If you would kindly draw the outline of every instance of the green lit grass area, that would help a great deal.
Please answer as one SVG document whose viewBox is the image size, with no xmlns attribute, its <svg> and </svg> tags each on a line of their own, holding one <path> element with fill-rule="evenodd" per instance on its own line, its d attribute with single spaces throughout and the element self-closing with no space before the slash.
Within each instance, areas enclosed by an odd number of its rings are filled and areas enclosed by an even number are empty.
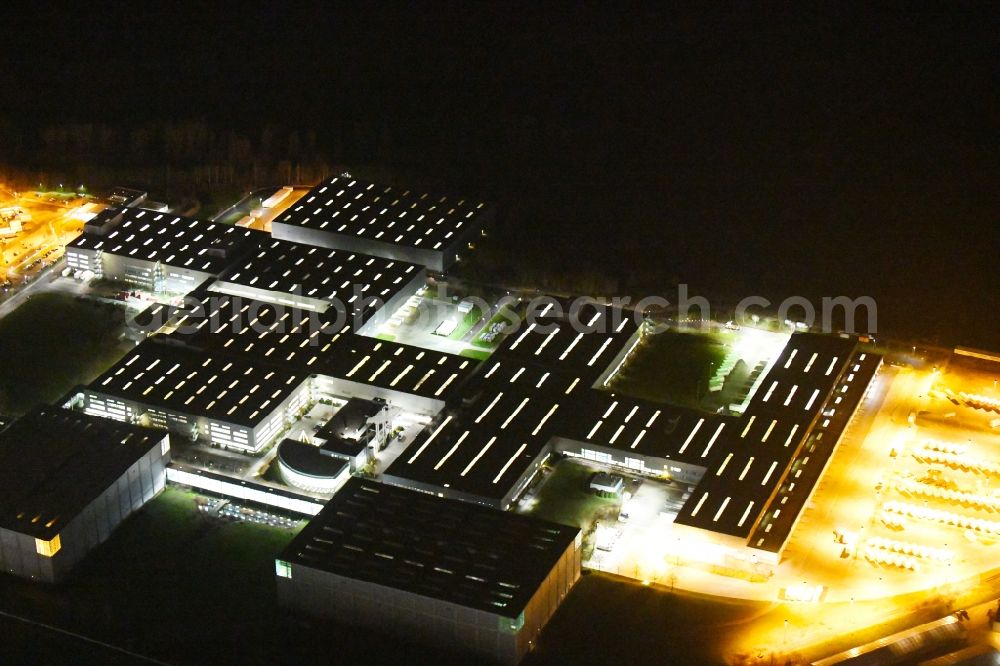
<svg viewBox="0 0 1000 666">
<path fill-rule="evenodd" d="M 470 358 L 481 361 L 487 360 L 490 356 L 490 352 L 485 350 L 471 349 L 465 349 L 460 352 L 461 356 Z"/>
<path fill-rule="evenodd" d="M 589 482 L 596 470 L 568 459 L 563 459 L 552 468 L 523 512 L 534 517 L 588 530 L 597 518 L 616 513 L 620 502 L 616 499 L 600 497 L 589 490 Z"/>
<path fill-rule="evenodd" d="M 482 310 L 477 306 L 463 316 L 455 330 L 450 334 L 449 338 L 455 340 L 461 340 L 469 331 L 482 317 Z"/>
<path fill-rule="evenodd" d="M 471 342 L 477 346 L 492 350 L 499 346 L 504 338 L 504 335 L 498 335 L 491 341 L 487 341 L 482 338 L 482 334 L 488 332 L 495 323 L 499 323 L 508 326 L 513 321 L 520 321 L 520 318 L 515 311 L 506 305 L 503 305 L 497 312 L 483 327 L 480 333 L 475 336 Z"/>
<path fill-rule="evenodd" d="M 131 344 L 119 341 L 125 322 L 124 309 L 114 305 L 79 299 L 69 295 L 57 293 L 43 293 L 32 297 L 0 321 L 0 351 L 4 359 L 0 367 L 0 411 L 11 414 L 21 414 L 37 404 L 54 402 L 78 384 L 89 383 L 120 358 Z"/>
<path fill-rule="evenodd" d="M 721 365 L 726 355 L 726 345 L 732 334 L 709 332 L 681 332 L 670 330 L 654 334 L 647 334 L 626 363 L 613 378 L 605 389 L 646 400 L 696 408 L 713 408 L 707 402 L 709 381 L 715 368 Z"/>
</svg>

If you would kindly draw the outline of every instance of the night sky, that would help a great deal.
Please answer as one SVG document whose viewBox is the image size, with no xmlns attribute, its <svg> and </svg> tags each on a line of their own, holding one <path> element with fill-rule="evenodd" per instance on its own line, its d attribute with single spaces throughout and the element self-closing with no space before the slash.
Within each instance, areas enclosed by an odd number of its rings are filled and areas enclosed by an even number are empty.
<svg viewBox="0 0 1000 666">
<path fill-rule="evenodd" d="M 661 11 L 630 4 L 608 13 L 566 5 L 452 3 L 407 9 L 341 4 L 264 5 L 240 9 L 207 3 L 191 9 L 154 8 L 138 3 L 102 8 L 86 3 L 65 11 L 7 6 L 0 18 L 0 121 L 27 128 L 74 121 L 132 125 L 155 120 L 197 119 L 250 131 L 270 122 L 312 129 L 333 164 L 385 164 L 426 174 L 426 180 L 489 198 L 501 208 L 500 236 L 511 250 L 568 271 L 584 266 L 613 276 L 630 289 L 664 289 L 678 279 L 726 300 L 748 295 L 871 295 L 879 301 L 882 331 L 944 343 L 1000 348 L 1000 232 L 1000 135 L 998 11 L 987 3 L 883 4 L 876 9 L 824 4 L 734 4 Z"/>
</svg>

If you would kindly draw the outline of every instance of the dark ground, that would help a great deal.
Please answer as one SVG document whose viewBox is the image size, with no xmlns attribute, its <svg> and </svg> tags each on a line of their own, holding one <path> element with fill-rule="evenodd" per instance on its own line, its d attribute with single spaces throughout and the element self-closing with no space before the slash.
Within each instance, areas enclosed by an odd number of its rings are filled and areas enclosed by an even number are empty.
<svg viewBox="0 0 1000 666">
<path fill-rule="evenodd" d="M 125 315 L 121 307 L 89 300 L 80 300 L 69 294 L 49 292 L 35 295 L 0 320 L 0 413 L 20 414 L 37 405 L 51 403 L 62 397 L 75 386 L 92 381 L 120 358 L 126 349 L 119 337 L 124 329 Z"/>
</svg>

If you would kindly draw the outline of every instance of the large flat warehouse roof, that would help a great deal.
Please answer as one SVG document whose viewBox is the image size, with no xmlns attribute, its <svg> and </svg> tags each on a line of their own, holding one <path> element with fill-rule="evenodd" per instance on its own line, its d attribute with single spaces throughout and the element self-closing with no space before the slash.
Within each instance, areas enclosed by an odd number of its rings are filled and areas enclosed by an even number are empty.
<svg viewBox="0 0 1000 666">
<path fill-rule="evenodd" d="M 420 273 L 421 267 L 415 264 L 372 256 L 344 250 L 337 250 L 274 239 L 265 242 L 245 260 L 221 277 L 222 282 L 274 293 L 278 295 L 290 294 L 342 304 L 349 315 L 366 319 L 378 309 L 371 301 L 376 298 L 383 303 L 392 298 Z"/>
<path fill-rule="evenodd" d="M 167 437 L 167 433 L 104 419 L 54 407 L 39 407 L 15 421 L 0 433 L 0 526 L 47 541 L 53 538 L 92 501 L 109 487 L 140 458 Z"/>
<path fill-rule="evenodd" d="M 148 406 L 253 427 L 257 425 L 297 388 L 308 376 L 273 366 L 257 364 L 243 358 L 211 354 L 150 339 L 142 343 L 89 385 L 87 390 Z"/>
<path fill-rule="evenodd" d="M 570 424 L 580 416 L 576 408 L 579 394 L 588 391 L 575 378 L 551 372 L 542 366 L 510 359 L 499 361 L 490 359 L 463 390 L 463 401 L 459 409 L 442 414 L 420 433 L 404 454 L 398 457 L 386 471 L 385 475 L 492 500 L 502 499 L 540 453 L 552 436 L 570 428 Z"/>
<path fill-rule="evenodd" d="M 696 410 L 642 400 L 598 390 L 592 390 L 583 394 L 575 410 L 577 417 L 563 436 L 577 441 L 647 456 L 664 458 L 703 467 L 717 455 L 717 448 L 723 435 L 735 427 L 736 417 L 705 413 Z"/>
<path fill-rule="evenodd" d="M 439 195 L 376 184 L 348 176 L 335 176 L 315 187 L 286 212 L 276 219 L 275 223 L 304 227 L 320 231 L 426 250 L 441 250 L 456 241 L 456 236 L 479 222 L 478 217 L 484 215 L 489 208 L 487 204 L 465 198 Z"/>
<path fill-rule="evenodd" d="M 857 340 L 827 335 L 800 333 L 792 336 L 739 420 L 724 432 L 715 455 L 702 480 L 678 515 L 675 522 L 743 538 L 748 537 L 780 484 L 785 480 L 792 462 L 816 424 L 823 409 L 852 358 Z"/>
<path fill-rule="evenodd" d="M 312 374 L 319 374 L 428 398 L 445 400 L 479 364 L 478 360 L 389 341 L 354 334 L 348 325 L 335 326 L 329 315 L 223 294 L 201 294 L 198 305 L 193 304 L 178 317 L 169 336 L 171 340 L 210 353 Z M 152 306 L 139 321 L 165 316 L 166 306 Z"/>
<path fill-rule="evenodd" d="M 242 228 L 137 208 L 107 208 L 87 224 L 86 231 L 66 247 L 91 250 L 213 274 L 219 273 L 243 252 L 249 250 L 267 236 L 263 233 Z"/>
<path fill-rule="evenodd" d="M 578 529 L 392 486 L 351 478 L 278 558 L 284 561 L 404 591 L 515 619 L 579 533 Z"/>
</svg>

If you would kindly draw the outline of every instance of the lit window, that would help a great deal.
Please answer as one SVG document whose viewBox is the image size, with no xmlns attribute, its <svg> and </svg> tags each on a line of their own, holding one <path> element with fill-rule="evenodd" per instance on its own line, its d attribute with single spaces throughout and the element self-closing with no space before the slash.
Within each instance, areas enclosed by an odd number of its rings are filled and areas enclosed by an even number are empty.
<svg viewBox="0 0 1000 666">
<path fill-rule="evenodd" d="M 291 567 L 289 563 L 281 560 L 276 560 L 275 562 L 276 574 L 280 577 L 291 579 L 292 578 Z"/>
<path fill-rule="evenodd" d="M 51 541 L 44 541 L 40 539 L 35 539 L 37 553 L 46 557 L 53 557 L 61 548 L 61 543 L 60 536 L 56 535 Z"/>
</svg>

